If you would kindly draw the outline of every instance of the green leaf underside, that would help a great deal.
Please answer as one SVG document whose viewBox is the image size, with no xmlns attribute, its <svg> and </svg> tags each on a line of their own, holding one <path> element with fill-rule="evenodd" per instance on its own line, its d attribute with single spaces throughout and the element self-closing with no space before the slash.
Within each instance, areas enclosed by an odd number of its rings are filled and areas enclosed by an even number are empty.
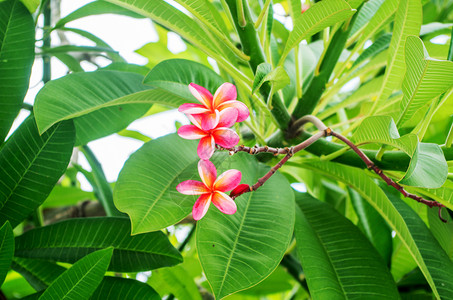
<svg viewBox="0 0 453 300">
<path fill-rule="evenodd" d="M 235 199 L 238 208 L 236 213 L 232 215 L 223 214 L 212 204 L 205 217 L 197 223 L 197 247 L 201 264 L 214 294 L 219 299 L 236 292 L 254 286 L 272 273 L 278 265 L 291 239 L 294 221 L 294 196 L 288 182 L 280 173 L 276 173 L 261 187 L 255 192 L 245 194 Z M 270 169 L 259 164 L 254 158 L 244 153 L 239 153 L 223 162 L 221 169 L 238 169 L 243 173 L 241 183 L 253 184 Z"/>
<path fill-rule="evenodd" d="M 354 67 L 358 65 L 364 61 L 375 56 L 388 48 L 391 41 L 391 39 L 392 35 L 390 33 L 386 33 L 381 36 L 369 47 L 365 49 L 362 53 L 354 62 L 352 67 Z"/>
<path fill-rule="evenodd" d="M 312 6 L 299 17 L 292 32 L 289 35 L 282 57 L 285 58 L 292 48 L 299 44 L 304 39 L 336 23 L 344 20 L 351 16 L 354 12 L 346 1 L 342 0 L 325 0 L 319 2 Z"/>
<path fill-rule="evenodd" d="M 111 217 L 91 218 L 72 219 L 29 231 L 16 238 L 16 256 L 20 257 L 72 263 L 91 252 L 110 246 L 114 247 L 114 253 L 109 267 L 110 271 L 125 272 L 138 272 L 177 264 L 182 261 L 181 255 L 170 243 L 165 235 L 159 231 L 135 236 L 131 236 L 129 220 L 125 218 Z"/>
<path fill-rule="evenodd" d="M 113 252 L 113 248 L 107 248 L 109 249 L 99 250 L 87 255 L 78 261 L 71 267 L 58 277 L 44 292 L 39 298 L 43 300 L 56 299 L 54 300 L 67 299 L 87 299 L 92 295 L 101 281 L 109 265 Z"/>
<path fill-rule="evenodd" d="M 103 14 L 116 14 L 123 15 L 136 18 L 144 18 L 139 14 L 135 13 L 120 6 L 110 3 L 106 1 L 96 1 L 87 4 L 78 9 L 74 11 L 68 15 L 60 19 L 55 26 L 57 28 L 61 27 L 70 22 L 84 17 Z"/>
<path fill-rule="evenodd" d="M 191 102 L 197 102 L 196 98 L 189 91 L 188 86 L 191 82 L 197 84 L 205 88 L 214 95 L 215 92 L 220 85 L 224 83 L 224 80 L 216 73 L 211 69 L 204 65 L 193 61 L 182 59 L 171 59 L 160 62 L 152 69 L 144 79 L 144 84 L 145 84 L 161 88 L 187 99 L 192 100 Z"/>
<path fill-rule="evenodd" d="M 95 291 L 90 298 L 90 300 L 106 300 L 104 299 L 113 300 L 145 300 L 159 300 L 161 299 L 159 295 L 153 288 L 146 283 L 143 283 L 137 280 L 115 277 L 105 276 L 102 280 L 98 287 Z"/>
<path fill-rule="evenodd" d="M 135 103 L 126 106 L 119 102 L 114 106 L 109 103 L 122 97 L 148 89 L 148 87 L 142 85 L 143 76 L 134 73 L 102 70 L 89 73 L 74 73 L 59 79 L 48 82 L 37 95 L 34 110 L 39 130 L 41 134 L 58 121 L 75 118 L 74 121 L 77 133 L 77 145 L 84 144 L 91 140 L 105 136 L 125 128 L 129 123 L 145 114 L 151 104 Z"/>
<path fill-rule="evenodd" d="M 67 121 L 56 124 L 45 133 L 40 135 L 37 129 L 34 118 L 32 116 L 25 120 L 9 139 L 0 152 L 0 220 L 9 220 L 13 228 L 21 222 L 39 206 L 44 201 L 66 169 L 72 153 L 75 133 L 72 121 Z"/>
<path fill-rule="evenodd" d="M 388 198 L 384 192 L 366 175 L 365 171 L 356 168 L 328 162 L 310 162 L 303 165 L 304 168 L 308 168 L 324 175 L 341 181 L 351 186 L 359 192 L 363 198 L 367 200 L 382 216 L 401 239 L 418 265 L 436 296 L 442 298 L 442 297 L 449 298 L 453 291 L 453 283 L 450 278 L 453 278 L 453 264 L 418 215 L 403 201 L 396 197 Z"/>
<path fill-rule="evenodd" d="M 392 146 L 402 150 L 412 158 L 408 169 L 399 183 L 414 186 L 430 188 L 437 188 L 442 186 L 447 178 L 448 168 L 445 158 L 441 149 L 438 145 L 429 143 L 422 143 L 418 142 L 418 137 L 414 134 L 407 134 L 401 137 L 399 135 L 398 130 L 392 118 L 388 116 L 375 116 L 364 119 L 352 137 L 352 141 L 357 144 L 374 143 L 378 143 Z"/>
<path fill-rule="evenodd" d="M 2 285 L 8 271 L 10 267 L 14 252 L 14 235 L 10 224 L 7 220 L 0 228 L 0 286 Z"/>
<path fill-rule="evenodd" d="M 271 65 L 267 63 L 263 63 L 258 66 L 252 88 L 252 93 L 253 93 L 262 86 L 265 82 L 269 81 L 273 86 L 273 91 L 275 92 L 280 89 L 290 84 L 290 79 L 288 75 L 283 67 L 279 66 L 273 70 Z"/>
<path fill-rule="evenodd" d="M 355 22 L 351 25 L 353 26 L 350 33 L 350 36 L 352 36 L 358 31 L 362 28 L 366 26 L 376 13 L 377 12 L 384 1 L 385 0 L 372 0 L 365 2 L 361 9 L 358 11 L 358 15 Z"/>
<path fill-rule="evenodd" d="M 190 274 L 186 271 L 182 265 L 178 265 L 170 268 L 164 268 L 157 270 L 153 271 L 151 277 L 147 283 L 156 289 L 160 294 L 164 295 L 170 293 L 174 295 L 176 299 L 183 300 L 202 300 L 202 298 L 198 289 L 198 288 Z"/>
<path fill-rule="evenodd" d="M 298 252 L 311 294 L 314 299 L 350 299 L 354 298 L 369 299 L 399 299 L 398 291 L 395 283 L 381 256 L 356 226 L 329 205 L 311 197 L 307 194 L 297 194 L 296 233 Z"/>
<path fill-rule="evenodd" d="M 172 134 L 151 141 L 145 144 L 127 160 L 118 178 L 114 191 L 114 203 L 119 210 L 128 214 L 131 220 L 133 234 L 153 231 L 162 229 L 178 222 L 190 214 L 197 196 L 184 195 L 177 192 L 176 187 L 181 182 L 187 180 L 200 180 L 197 170 L 197 165 L 200 159 L 197 154 L 197 147 L 198 141 L 191 141 L 183 139 L 176 134 Z M 224 159 L 226 154 L 216 155 L 210 160 L 215 163 Z"/>
<path fill-rule="evenodd" d="M 434 98 L 438 96 L 449 88 L 453 86 L 453 62 L 436 60 L 429 57 L 421 39 L 415 36 L 409 36 L 406 41 L 406 63 L 407 69 L 402 89 L 404 96 L 400 106 L 401 111 L 397 123 L 399 128 L 414 115 L 416 111 L 422 107 Z"/>
<path fill-rule="evenodd" d="M 384 80 L 378 100 L 379 101 L 387 99 L 395 89 L 399 88 L 403 79 L 406 68 L 404 59 L 405 55 L 404 51 L 406 38 L 411 35 L 419 35 L 422 19 L 422 6 L 420 0 L 401 0 L 396 11 L 394 29 L 389 48 L 386 70 L 384 76 Z M 384 7 L 384 3 L 381 7 Z"/>
<path fill-rule="evenodd" d="M 0 2 L 0 108 L 0 143 L 1 145 L 9 131 L 10 127 L 19 111 L 24 97 L 28 88 L 31 69 L 34 58 L 34 38 L 35 32 L 33 19 L 26 7 L 21 2 L 13 0 L 9 0 Z"/>
</svg>

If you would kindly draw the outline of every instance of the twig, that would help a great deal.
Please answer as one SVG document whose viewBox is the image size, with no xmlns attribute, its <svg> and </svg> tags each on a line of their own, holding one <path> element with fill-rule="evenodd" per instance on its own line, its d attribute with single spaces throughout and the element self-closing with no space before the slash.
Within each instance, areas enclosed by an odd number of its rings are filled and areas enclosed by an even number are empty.
<svg viewBox="0 0 453 300">
<path fill-rule="evenodd" d="M 233 199 L 245 193 L 255 191 L 260 187 L 280 168 L 296 153 L 306 148 L 322 137 L 332 136 L 337 138 L 350 147 L 361 159 L 366 165 L 368 169 L 372 170 L 384 180 L 388 185 L 393 187 L 399 191 L 403 196 L 424 204 L 430 207 L 439 207 L 439 217 L 443 222 L 447 222 L 441 215 L 441 209 L 446 206 L 436 201 L 428 200 L 408 192 L 400 185 L 384 174 L 382 170 L 378 167 L 354 144 L 348 139 L 342 135 L 333 131 L 329 128 L 320 120 L 314 116 L 308 115 L 296 121 L 293 126 L 298 130 L 302 130 L 303 125 L 310 123 L 314 124 L 321 131 L 294 147 L 276 148 L 266 146 L 256 147 L 246 147 L 242 145 L 227 149 L 219 147 L 217 148 L 221 150 L 229 150 L 231 155 L 232 155 L 238 152 L 246 152 L 250 154 L 254 154 L 266 152 L 275 154 L 275 156 L 281 154 L 286 154 L 284 158 L 279 161 L 271 170 L 258 180 L 255 184 L 250 187 L 232 195 Z"/>
</svg>

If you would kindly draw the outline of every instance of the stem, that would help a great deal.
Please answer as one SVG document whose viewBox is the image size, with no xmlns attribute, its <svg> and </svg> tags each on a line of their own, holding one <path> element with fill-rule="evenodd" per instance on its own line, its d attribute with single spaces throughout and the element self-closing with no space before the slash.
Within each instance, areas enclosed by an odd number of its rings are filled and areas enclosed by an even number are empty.
<svg viewBox="0 0 453 300">
<path fill-rule="evenodd" d="M 260 26 L 268 10 L 269 6 L 271 2 L 271 0 L 266 0 L 266 1 L 258 18 L 254 25 L 255 29 L 258 29 Z"/>
<path fill-rule="evenodd" d="M 44 2 L 44 10 L 43 14 L 44 20 L 44 34 L 45 38 L 43 40 L 43 48 L 47 48 L 47 49 L 51 47 L 51 38 L 50 34 L 47 33 L 50 32 L 51 22 L 51 0 Z M 46 55 L 42 55 L 43 63 L 43 73 L 42 80 L 44 84 L 51 80 L 51 60 L 50 56 Z"/>
<path fill-rule="evenodd" d="M 31 112 L 33 112 L 33 105 L 23 102 L 22 104 L 22 108 L 27 110 Z"/>
<path fill-rule="evenodd" d="M 240 26 L 240 27 L 244 28 L 247 24 L 246 17 L 245 19 L 244 6 L 242 0 L 237 0 L 237 9 L 238 23 Z"/>
</svg>

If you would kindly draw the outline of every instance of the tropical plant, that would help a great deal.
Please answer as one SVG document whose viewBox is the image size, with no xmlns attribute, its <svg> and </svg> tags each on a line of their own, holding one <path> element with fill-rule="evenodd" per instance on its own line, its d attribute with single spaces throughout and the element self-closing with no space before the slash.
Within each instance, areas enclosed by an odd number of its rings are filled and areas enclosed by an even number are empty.
<svg viewBox="0 0 453 300">
<path fill-rule="evenodd" d="M 453 0 L 256 0 L 95 0 L 61 18 L 51 20 L 58 8 L 59 0 L 4 0 L 0 2 L 0 282 L 2 299 L 278 299 L 453 299 L 453 45 Z M 150 18 L 160 39 L 135 51 L 149 60 L 145 66 L 130 64 L 108 44 L 90 32 L 68 26 L 70 22 L 90 16 L 113 13 L 135 18 Z M 129 157 L 115 182 L 108 182 L 100 163 L 87 143 L 117 133 L 144 143 Z M 126 127 L 135 120 L 177 108 L 193 125 L 175 123 L 175 133 L 154 139 Z M 23 102 L 34 61 L 42 61 L 43 84 L 32 105 Z M 80 35 L 93 43 L 88 45 L 50 42 L 55 33 Z M 168 50 L 168 32 L 179 34 L 187 48 L 176 55 Z M 68 75 L 51 80 L 51 57 L 67 65 Z M 30 113 L 15 130 L 11 127 L 20 110 Z M 80 175 L 92 186 L 92 192 L 81 190 Z M 79 165 L 77 156 L 86 157 L 91 169 Z M 87 61 L 97 70 L 86 72 Z M 108 64 L 98 64 L 99 58 L 108 59 Z"/>
</svg>

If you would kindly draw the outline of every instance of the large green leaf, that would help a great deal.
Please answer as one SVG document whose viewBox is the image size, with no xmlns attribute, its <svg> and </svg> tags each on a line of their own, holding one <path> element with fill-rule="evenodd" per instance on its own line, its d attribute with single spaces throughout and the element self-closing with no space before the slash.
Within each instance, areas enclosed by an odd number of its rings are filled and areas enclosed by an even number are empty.
<svg viewBox="0 0 453 300">
<path fill-rule="evenodd" d="M 109 103 L 124 96 L 143 91 L 149 87 L 142 85 L 143 76 L 134 73 L 102 70 L 89 73 L 74 73 L 59 79 L 48 82 L 37 95 L 34 110 L 39 131 L 43 133 L 55 123 L 62 120 L 74 119 L 77 135 L 76 145 L 84 144 L 90 141 L 113 133 L 125 128 L 129 123 L 145 114 L 151 104 L 140 104 L 122 105 L 122 103 L 111 105 Z"/>
<path fill-rule="evenodd" d="M 144 84 L 145 84 L 161 88 L 192 101 L 193 102 L 196 100 L 189 91 L 188 86 L 191 83 L 195 83 L 206 88 L 213 94 L 224 81 L 220 76 L 211 69 L 204 65 L 193 61 L 182 59 L 169 59 L 157 64 L 148 74 L 144 80 Z"/>
<path fill-rule="evenodd" d="M 95 1 L 87 4 L 72 12 L 68 15 L 62 18 L 56 23 L 55 28 L 63 27 L 67 23 L 84 17 L 103 14 L 116 14 L 123 15 L 136 18 L 144 18 L 139 14 L 135 13 L 120 6 L 110 3 L 106 1 Z"/>
<path fill-rule="evenodd" d="M 9 131 L 11 125 L 20 109 L 24 97 L 28 88 L 30 73 L 34 58 L 35 37 L 34 22 L 30 13 L 27 9 L 21 2 L 13 0 L 9 0 L 0 2 L 0 108 L 0 143 L 1 145 Z"/>
<path fill-rule="evenodd" d="M 110 2 L 114 3 L 151 19 L 166 28 L 177 33 L 183 38 L 212 57 L 218 57 L 218 53 L 223 51 L 221 50 L 204 31 L 200 25 L 194 20 L 176 8 L 162 0 L 155 0 L 151 1 L 145 0 L 107 0 Z"/>
<path fill-rule="evenodd" d="M 356 213 L 360 222 L 358 226 L 370 241 L 384 260 L 386 265 L 389 265 L 392 254 L 392 240 L 391 231 L 385 221 L 373 207 L 354 190 L 348 187 L 348 193 Z"/>
<path fill-rule="evenodd" d="M 307 281 L 311 297 L 315 299 L 398 299 L 398 292 L 394 281 L 381 256 L 356 226 L 330 206 L 306 194 L 298 194 L 296 196 L 297 207 L 296 220 L 296 236 L 298 253 Z"/>
<path fill-rule="evenodd" d="M 8 271 L 10 267 L 12 258 L 14 253 L 14 235 L 10 224 L 7 220 L 0 228 L 0 286 L 2 285 Z"/>
<path fill-rule="evenodd" d="M 385 0 L 370 0 L 365 3 L 360 10 L 359 9 L 358 15 L 355 21 L 352 25 L 352 30 L 351 28 L 350 36 L 351 36 L 355 35 L 358 31 L 368 24 Z"/>
<path fill-rule="evenodd" d="M 100 284 L 93 294 L 91 295 L 90 300 L 102 300 L 106 299 L 111 300 L 160 300 L 159 294 L 149 285 L 136 280 L 124 278 L 106 276 L 102 280 Z"/>
<path fill-rule="evenodd" d="M 386 100 L 394 90 L 400 87 L 406 69 L 405 64 L 405 55 L 404 51 L 406 39 L 409 35 L 419 35 L 422 19 L 422 8 L 420 0 L 400 0 L 396 13 L 393 34 L 389 49 L 386 70 L 384 76 L 384 80 L 379 97 L 377 101 Z"/>
<path fill-rule="evenodd" d="M 360 64 L 361 63 L 366 60 L 373 57 L 379 53 L 380 53 L 389 47 L 390 41 L 391 43 L 392 34 L 388 33 L 381 35 L 370 47 L 369 47 L 365 49 L 362 53 L 354 62 L 353 67 Z"/>
<path fill-rule="evenodd" d="M 16 238 L 16 250 L 15 255 L 19 257 L 42 259 L 72 263 L 91 252 L 111 246 L 115 248 L 109 270 L 121 272 L 133 272 L 144 271 L 161 267 L 175 265 L 182 261 L 181 255 L 170 243 L 165 235 L 160 231 L 131 236 L 129 219 L 114 217 L 103 217 L 101 218 L 91 218 L 71 219 L 29 231 Z"/>
<path fill-rule="evenodd" d="M 448 168 L 445 158 L 441 149 L 437 144 L 425 143 L 418 143 L 418 137 L 414 134 L 407 134 L 401 137 L 392 118 L 388 116 L 375 116 L 364 119 L 352 137 L 353 142 L 358 144 L 373 143 L 379 143 L 393 146 L 402 150 L 412 158 L 408 169 L 403 177 L 400 181 L 400 183 L 414 186 L 430 188 L 437 188 L 442 186 L 447 178 Z"/>
<path fill-rule="evenodd" d="M 174 267 L 168 268 L 164 268 L 157 270 L 153 271 L 151 277 L 147 283 L 156 289 L 159 293 L 164 295 L 169 293 L 174 295 L 177 299 L 182 300 L 201 300 L 202 298 L 196 284 L 193 279 L 183 266 L 179 265 Z"/>
<path fill-rule="evenodd" d="M 268 63 L 261 63 L 257 68 L 254 81 L 252 87 L 252 93 L 259 89 L 265 82 L 270 82 L 272 86 L 273 92 L 275 92 L 281 89 L 290 84 L 290 78 L 285 70 L 281 65 L 272 70 L 272 65 Z"/>
<path fill-rule="evenodd" d="M 343 21 L 352 15 L 354 11 L 346 1 L 342 0 L 326 0 L 318 2 L 312 6 L 299 17 L 292 31 L 289 36 L 279 64 L 283 64 L 283 61 L 292 49 L 303 40 L 331 25 Z"/>
<path fill-rule="evenodd" d="M 113 252 L 113 248 L 108 248 L 106 249 L 97 251 L 87 255 L 78 261 L 55 280 L 44 292 L 39 298 L 43 300 L 56 299 L 54 300 L 67 299 L 87 299 L 92 295 L 101 281 L 109 265 Z"/>
<path fill-rule="evenodd" d="M 0 152 L 0 220 L 9 220 L 13 228 L 31 214 L 46 198 L 58 180 L 62 176 L 68 165 L 73 149 L 75 135 L 73 121 L 66 121 L 56 124 L 40 136 L 33 117 L 28 117 L 8 140 Z"/>
<path fill-rule="evenodd" d="M 381 215 L 387 222 L 392 229 L 400 237 L 421 270 L 437 298 L 448 298 L 453 294 L 453 283 L 450 278 L 453 278 L 453 263 L 426 226 L 417 214 L 402 200 L 392 195 L 388 196 L 367 175 L 364 171 L 356 168 L 334 163 L 317 161 L 303 164 L 304 167 L 314 170 L 325 175 L 339 180 L 351 186 L 359 192 Z"/>
<path fill-rule="evenodd" d="M 42 260 L 28 259 L 26 258 L 14 257 L 11 267 L 17 272 L 21 274 L 36 291 L 41 291 L 45 289 L 63 273 L 67 269 L 57 264 Z"/>
<path fill-rule="evenodd" d="M 194 196 L 183 195 L 176 191 L 176 187 L 180 182 L 197 177 L 197 164 L 199 160 L 196 150 L 198 142 L 181 139 L 176 133 L 147 142 L 127 160 L 118 178 L 114 191 L 114 203 L 119 210 L 128 214 L 131 220 L 133 234 L 159 230 L 179 222 L 190 213 L 195 200 Z"/>
<path fill-rule="evenodd" d="M 407 120 L 411 119 L 415 112 L 433 99 L 441 94 L 453 86 L 453 62 L 446 60 L 439 60 L 430 58 L 425 48 L 421 39 L 415 36 L 409 36 L 406 40 L 406 73 L 403 84 L 403 90 L 404 96 L 401 105 L 401 112 L 396 126 L 402 127 Z"/>
<path fill-rule="evenodd" d="M 453 260 L 453 239 L 451 238 L 453 235 L 453 221 L 452 223 L 453 218 L 448 214 L 443 214 L 443 218 L 447 219 L 447 222 L 445 223 L 440 220 L 437 210 L 430 209 L 428 212 L 428 216 L 429 224 L 431 231 L 447 254 Z"/>
<path fill-rule="evenodd" d="M 214 294 L 218 300 L 228 295 L 255 285 L 269 276 L 278 265 L 282 258 L 292 236 L 294 221 L 294 194 L 287 180 L 279 173 L 275 173 L 264 185 L 254 192 L 248 193 L 236 198 L 237 212 L 232 215 L 226 215 L 222 213 L 215 207 L 211 207 L 204 218 L 197 223 L 197 247 L 201 264 Z M 242 173 L 241 183 L 252 185 L 270 169 L 259 164 L 254 158 L 245 153 L 238 153 L 233 157 L 225 160 L 220 169 L 239 169 Z"/>
<path fill-rule="evenodd" d="M 63 206 L 71 205 L 75 205 L 81 201 L 92 200 L 96 199 L 93 192 L 87 192 L 75 187 L 65 187 L 60 185 L 56 185 L 48 196 L 43 204 L 43 208 L 49 208 Z"/>
</svg>

